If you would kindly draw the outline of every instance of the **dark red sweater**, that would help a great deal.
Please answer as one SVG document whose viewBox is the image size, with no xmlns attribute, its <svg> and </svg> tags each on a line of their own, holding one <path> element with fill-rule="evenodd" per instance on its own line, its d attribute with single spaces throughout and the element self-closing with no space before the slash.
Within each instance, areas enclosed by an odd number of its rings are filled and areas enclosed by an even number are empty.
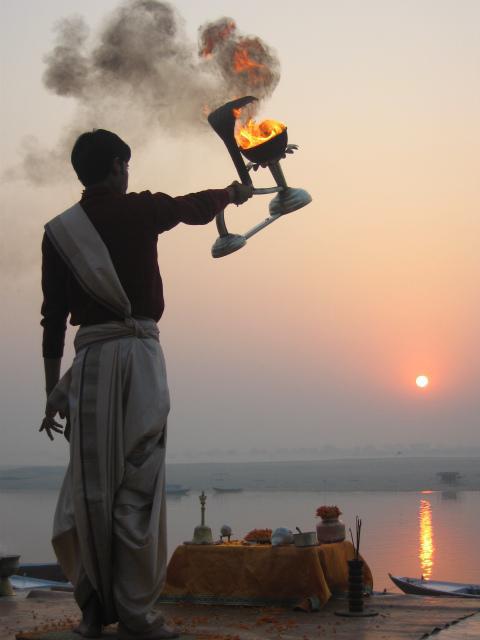
<svg viewBox="0 0 480 640">
<path fill-rule="evenodd" d="M 209 190 L 174 198 L 162 193 L 143 192 L 139 193 L 117 194 L 104 187 L 91 187 L 84 190 L 80 203 L 107 247 L 119 279 L 131 303 L 133 316 L 151 318 L 158 322 L 164 311 L 163 287 L 158 265 L 157 250 L 157 235 L 171 229 L 181 222 L 192 225 L 209 223 L 230 202 L 227 189 Z M 44 297 L 42 306 L 43 346 L 43 356 L 47 358 L 60 358 L 63 353 L 67 316 L 72 325 L 87 325 L 105 322 L 117 318 L 106 308 L 100 305 L 85 293 L 46 235 L 44 235 L 42 245 L 42 286 Z"/>
</svg>

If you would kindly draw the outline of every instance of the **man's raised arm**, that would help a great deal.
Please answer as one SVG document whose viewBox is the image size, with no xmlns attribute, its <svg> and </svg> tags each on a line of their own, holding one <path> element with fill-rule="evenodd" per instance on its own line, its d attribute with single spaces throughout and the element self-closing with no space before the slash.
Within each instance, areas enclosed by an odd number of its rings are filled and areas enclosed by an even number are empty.
<svg viewBox="0 0 480 640">
<path fill-rule="evenodd" d="M 253 196 L 253 186 L 234 182 L 224 189 L 212 189 L 175 197 L 171 197 L 162 193 L 151 194 L 152 202 L 154 208 L 155 224 L 158 234 L 171 229 L 180 223 L 192 225 L 202 225 L 210 222 L 229 204 L 241 205 Z"/>
</svg>

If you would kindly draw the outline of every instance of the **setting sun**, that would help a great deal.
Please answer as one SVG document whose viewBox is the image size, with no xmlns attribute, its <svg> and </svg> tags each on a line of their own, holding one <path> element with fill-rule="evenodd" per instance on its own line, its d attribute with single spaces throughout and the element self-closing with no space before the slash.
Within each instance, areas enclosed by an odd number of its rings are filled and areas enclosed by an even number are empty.
<svg viewBox="0 0 480 640">
<path fill-rule="evenodd" d="M 424 388 L 428 386 L 429 382 L 429 378 L 425 375 L 418 375 L 416 379 L 416 385 L 421 388 Z"/>
</svg>

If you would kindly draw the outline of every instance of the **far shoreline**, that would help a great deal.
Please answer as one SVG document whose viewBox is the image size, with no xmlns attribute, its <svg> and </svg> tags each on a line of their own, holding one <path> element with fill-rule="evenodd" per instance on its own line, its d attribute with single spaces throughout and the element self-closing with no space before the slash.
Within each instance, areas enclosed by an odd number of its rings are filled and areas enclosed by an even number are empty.
<svg viewBox="0 0 480 640">
<path fill-rule="evenodd" d="M 215 487 L 226 488 L 240 488 L 246 491 L 312 491 L 316 492 L 391 491 L 432 491 L 455 492 L 480 490 L 480 457 L 400 457 L 318 459 L 301 461 L 297 460 L 241 462 L 170 462 L 167 466 L 167 483 L 180 485 L 193 491 L 202 490 L 211 490 Z M 59 490 L 66 466 L 0 466 L 0 490 Z M 446 483 L 439 474 L 443 472 L 456 472 L 459 479 Z"/>
</svg>

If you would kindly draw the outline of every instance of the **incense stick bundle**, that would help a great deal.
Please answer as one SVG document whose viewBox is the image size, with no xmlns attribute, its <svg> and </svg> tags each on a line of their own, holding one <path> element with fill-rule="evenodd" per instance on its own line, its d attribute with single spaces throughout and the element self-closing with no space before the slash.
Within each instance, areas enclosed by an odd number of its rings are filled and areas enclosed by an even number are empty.
<svg viewBox="0 0 480 640">
<path fill-rule="evenodd" d="M 360 555 L 360 547 L 361 535 L 362 521 L 357 514 L 356 519 L 356 539 L 355 541 L 353 535 L 351 527 L 349 529 L 350 535 L 352 542 L 353 548 L 354 546 L 355 559 L 358 560 Z"/>
</svg>

